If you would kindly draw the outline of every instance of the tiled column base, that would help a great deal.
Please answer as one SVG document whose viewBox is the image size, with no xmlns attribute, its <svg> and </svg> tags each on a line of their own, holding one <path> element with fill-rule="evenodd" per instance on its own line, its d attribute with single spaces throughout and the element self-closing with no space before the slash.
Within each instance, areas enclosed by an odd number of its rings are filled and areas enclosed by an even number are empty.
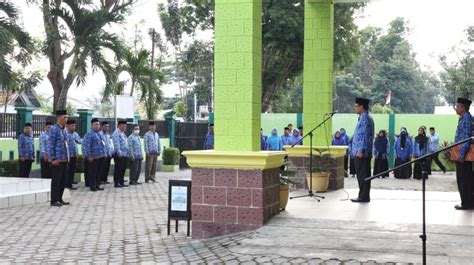
<svg viewBox="0 0 474 265">
<path fill-rule="evenodd" d="M 197 239 L 208 238 L 255 229 L 263 225 L 279 212 L 279 168 L 259 170 L 230 169 L 192 168 L 192 238 Z"/>
<path fill-rule="evenodd" d="M 308 172 L 309 166 L 309 157 L 293 157 L 289 156 L 289 162 L 290 162 L 288 166 L 290 170 L 297 170 L 298 174 L 291 179 L 298 183 L 295 188 L 300 189 L 307 189 L 308 185 L 306 182 L 306 172 Z M 328 190 L 336 190 L 344 188 L 344 157 L 333 158 L 331 165 L 331 174 L 329 179 L 329 183 Z M 318 158 L 314 159 L 313 164 L 318 163 Z"/>
</svg>

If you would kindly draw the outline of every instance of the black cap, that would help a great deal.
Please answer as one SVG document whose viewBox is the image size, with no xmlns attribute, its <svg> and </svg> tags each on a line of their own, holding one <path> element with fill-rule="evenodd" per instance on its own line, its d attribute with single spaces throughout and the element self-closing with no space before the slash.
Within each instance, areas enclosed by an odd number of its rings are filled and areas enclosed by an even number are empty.
<svg viewBox="0 0 474 265">
<path fill-rule="evenodd" d="M 212 123 L 208 125 L 210 126 L 208 127 L 214 127 L 214 124 Z"/>
<path fill-rule="evenodd" d="M 26 123 L 25 122 L 24 127 L 32 127 L 32 124 L 30 123 Z"/>
<path fill-rule="evenodd" d="M 67 111 L 65 110 L 56 110 L 55 113 L 56 117 L 57 116 L 67 115 Z"/>
<path fill-rule="evenodd" d="M 153 121 L 151 121 L 147 124 L 150 126 L 157 124 Z"/>
<path fill-rule="evenodd" d="M 107 125 L 110 123 L 107 121 L 102 121 L 101 125 Z"/>
<path fill-rule="evenodd" d="M 127 124 L 127 121 L 121 120 L 122 121 L 118 121 L 118 125 Z"/>
<path fill-rule="evenodd" d="M 50 121 L 46 121 L 45 123 L 45 127 L 46 126 L 52 125 L 52 122 Z"/>
<path fill-rule="evenodd" d="M 99 119 L 95 118 L 94 117 L 91 121 L 91 123 L 99 122 Z"/>
<path fill-rule="evenodd" d="M 472 101 L 468 99 L 459 97 L 458 99 L 457 97 L 457 103 L 464 104 L 469 107 L 471 105 Z"/>
<path fill-rule="evenodd" d="M 355 103 L 365 106 L 368 106 L 370 102 L 370 100 L 369 99 L 361 98 L 356 98 L 355 101 Z"/>
<path fill-rule="evenodd" d="M 66 122 L 67 125 L 76 124 L 76 120 L 72 119 L 68 119 L 67 124 Z"/>
</svg>

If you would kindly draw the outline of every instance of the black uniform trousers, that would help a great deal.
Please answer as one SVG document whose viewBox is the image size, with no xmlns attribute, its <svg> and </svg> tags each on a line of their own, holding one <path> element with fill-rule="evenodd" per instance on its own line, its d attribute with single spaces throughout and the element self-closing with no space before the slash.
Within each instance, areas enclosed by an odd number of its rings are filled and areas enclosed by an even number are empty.
<svg viewBox="0 0 474 265">
<path fill-rule="evenodd" d="M 33 161 L 34 160 L 27 160 L 21 161 L 20 159 L 19 163 L 20 171 L 20 177 L 25 178 L 29 178 Z"/>
<path fill-rule="evenodd" d="M 428 162 L 429 164 L 429 171 L 428 171 L 431 176 L 431 169 L 432 161 L 434 161 L 443 172 L 446 172 L 446 168 L 441 162 L 439 159 L 439 154 L 439 153 L 432 156 L 430 161 Z"/>
<path fill-rule="evenodd" d="M 90 187 L 89 181 L 90 183 L 89 170 L 89 162 L 87 158 L 88 157 L 84 157 L 83 163 L 84 167 L 84 173 L 85 185 L 86 187 Z"/>
<path fill-rule="evenodd" d="M 461 163 L 456 161 L 456 177 L 459 191 L 461 199 L 461 203 L 463 207 L 467 207 L 469 208 L 474 206 L 473 197 L 473 187 L 474 177 L 472 173 L 472 162 L 466 161 Z"/>
<path fill-rule="evenodd" d="M 68 162 L 66 161 L 61 161 L 58 166 L 51 165 L 52 178 L 51 183 L 51 203 L 58 202 L 62 201 L 62 197 L 64 192 L 67 175 L 68 166 Z"/>
<path fill-rule="evenodd" d="M 364 200 L 370 200 L 370 195 L 371 181 L 365 181 L 365 178 L 370 177 L 371 169 L 371 157 L 365 157 L 361 158 L 355 157 L 354 159 L 357 178 L 359 186 L 359 194 L 358 198 Z"/>
<path fill-rule="evenodd" d="M 51 179 L 51 166 L 49 162 L 50 161 L 45 161 L 42 157 L 41 160 L 40 164 L 41 170 L 41 178 L 46 178 Z"/>
<path fill-rule="evenodd" d="M 91 161 L 88 161 L 89 186 L 91 190 L 93 190 L 99 188 L 101 184 L 101 178 L 102 180 L 101 172 L 102 164 L 103 166 L 104 157 L 99 157 L 101 158 L 96 158 Z"/>
<path fill-rule="evenodd" d="M 131 160 L 130 165 L 130 184 L 139 182 L 138 181 L 140 176 L 142 165 L 142 160 L 144 159 L 134 159 L 136 160 Z"/>
<path fill-rule="evenodd" d="M 72 188 L 73 186 L 74 178 L 77 165 L 77 157 L 70 157 L 70 159 L 68 165 L 68 172 L 66 182 L 66 187 L 68 188 Z"/>
<path fill-rule="evenodd" d="M 108 177 L 111 163 L 111 159 L 110 157 L 106 157 L 103 162 L 101 169 L 101 180 L 102 182 L 106 182 L 108 181 Z"/>
<path fill-rule="evenodd" d="M 117 184 L 124 185 L 124 177 L 127 165 L 127 157 L 114 157 L 115 168 L 114 169 L 114 184 Z"/>
</svg>

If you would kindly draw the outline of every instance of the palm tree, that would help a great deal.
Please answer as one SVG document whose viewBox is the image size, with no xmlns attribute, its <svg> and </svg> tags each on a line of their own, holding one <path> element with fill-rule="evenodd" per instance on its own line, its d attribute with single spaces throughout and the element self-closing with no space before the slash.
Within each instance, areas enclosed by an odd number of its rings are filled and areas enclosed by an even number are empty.
<svg viewBox="0 0 474 265">
<path fill-rule="evenodd" d="M 144 103 L 148 119 L 154 119 L 158 107 L 162 102 L 162 92 L 160 89 L 160 84 L 163 83 L 164 78 L 159 67 L 155 69 L 152 68 L 149 62 L 150 53 L 144 49 L 139 50 L 136 54 L 127 48 L 124 48 L 121 53 L 122 63 L 114 70 L 113 86 L 106 87 L 104 94 L 104 100 L 108 99 L 113 95 L 123 94 L 125 86 L 127 82 L 131 82 L 130 96 L 133 96 L 136 91 L 140 91 L 140 100 Z M 118 81 L 118 77 L 123 73 L 127 73 L 131 78 L 127 81 Z"/>
<path fill-rule="evenodd" d="M 115 55 L 115 59 L 119 60 L 122 43 L 116 35 L 108 32 L 105 28 L 106 26 L 123 22 L 125 14 L 134 1 L 130 0 L 100 0 L 100 7 L 96 7 L 90 0 L 43 0 L 41 5 L 46 35 L 46 42 L 45 53 L 49 60 L 49 71 L 47 76 L 54 91 L 54 110 L 65 109 L 68 91 L 74 82 L 78 85 L 83 85 L 90 71 L 94 72 L 99 70 L 103 72 L 106 78 L 106 86 L 112 86 L 114 79 L 114 65 L 106 55 L 107 52 L 111 52 Z M 71 59 L 68 70 L 66 67 L 68 58 Z M 88 64 L 91 66 L 89 70 Z"/>
</svg>

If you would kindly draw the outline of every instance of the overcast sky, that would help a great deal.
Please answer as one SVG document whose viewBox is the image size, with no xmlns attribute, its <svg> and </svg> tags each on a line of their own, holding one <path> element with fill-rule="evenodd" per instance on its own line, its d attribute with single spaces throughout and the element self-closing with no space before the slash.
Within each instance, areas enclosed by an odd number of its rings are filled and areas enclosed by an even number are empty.
<svg viewBox="0 0 474 265">
<path fill-rule="evenodd" d="M 408 38 L 416 54 L 418 62 L 426 69 L 430 69 L 436 72 L 440 70 L 439 55 L 448 52 L 451 47 L 459 43 L 465 37 L 464 30 L 470 25 L 474 25 L 474 0 L 452 0 L 448 1 L 434 0 L 378 0 L 368 4 L 361 16 L 356 20 L 360 29 L 370 25 L 386 28 L 389 22 L 399 16 L 407 19 L 412 30 Z M 138 0 L 132 15 L 127 18 L 127 23 L 122 28 L 126 29 L 123 37 L 130 40 L 134 37 L 134 25 L 140 24 L 144 38 L 144 45 L 148 48 L 151 44 L 147 36 L 147 29 L 153 27 L 157 29 L 162 28 L 157 13 L 157 4 L 166 0 Z M 15 3 L 20 6 L 24 16 L 23 22 L 29 32 L 36 37 L 42 37 L 44 31 L 41 14 L 38 7 L 25 5 L 24 0 L 16 0 Z M 84 87 L 72 88 L 69 93 L 70 97 L 80 100 L 86 100 L 94 96 L 99 96 L 99 92 L 105 82 L 100 74 L 89 78 L 87 83 Z M 42 84 L 37 88 L 37 92 L 44 94 L 52 95 L 52 90 L 48 80 L 44 80 Z M 173 86 L 167 86 L 163 88 L 165 96 L 171 96 L 180 92 Z M 35 68 L 42 69 L 46 72 L 48 67 L 48 62 L 45 60 L 35 63 Z"/>
</svg>

